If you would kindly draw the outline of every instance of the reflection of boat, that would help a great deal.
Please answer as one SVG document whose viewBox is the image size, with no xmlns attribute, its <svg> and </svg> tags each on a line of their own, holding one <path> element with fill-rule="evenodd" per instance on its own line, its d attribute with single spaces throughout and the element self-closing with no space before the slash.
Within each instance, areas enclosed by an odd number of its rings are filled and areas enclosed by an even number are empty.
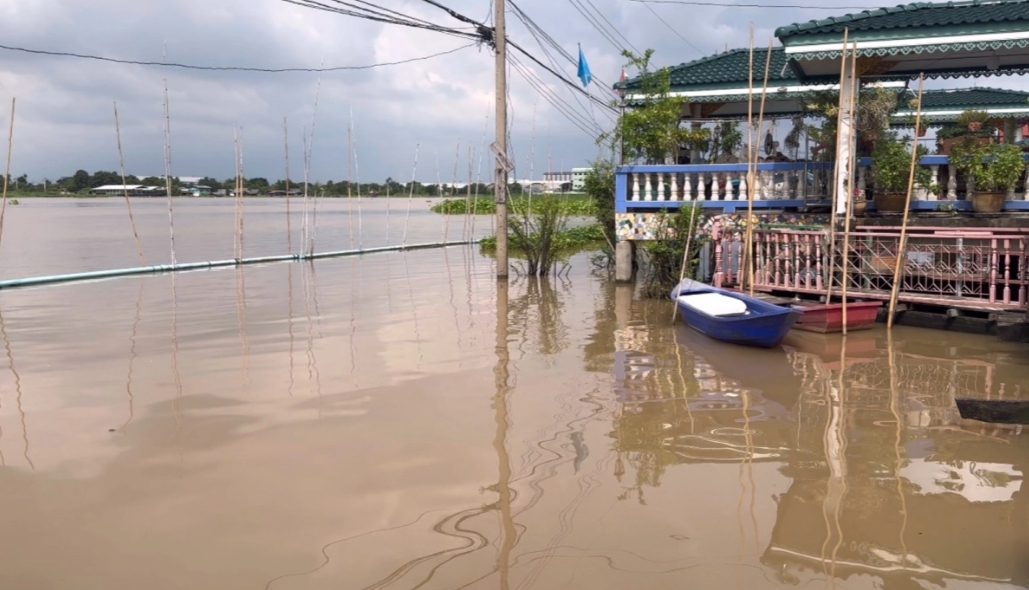
<svg viewBox="0 0 1029 590">
<path fill-rule="evenodd" d="M 763 350 L 735 347 L 700 336 L 685 329 L 677 329 L 674 334 L 675 342 L 690 352 L 697 359 L 705 363 L 722 378 L 734 382 L 744 389 L 760 392 L 762 397 L 779 405 L 788 413 L 794 406 L 801 393 L 802 379 L 795 373 L 792 363 L 783 349 Z M 779 412 L 769 411 L 769 415 Z"/>
<path fill-rule="evenodd" d="M 1007 424 L 1029 424 L 1029 400 L 1019 399 L 994 399 L 956 398 L 956 403 L 962 418 L 978 420 L 983 422 Z"/>
<path fill-rule="evenodd" d="M 670 296 L 676 303 L 685 323 L 692 328 L 712 338 L 735 344 L 771 348 L 779 343 L 801 315 L 799 311 L 765 302 L 742 294 L 712 287 L 692 280 L 685 280 L 673 290 Z"/>
<path fill-rule="evenodd" d="M 875 332 L 866 331 L 847 337 L 846 342 L 846 351 L 843 350 L 844 339 L 837 334 L 825 334 L 794 330 L 784 340 L 783 345 L 787 350 L 791 349 L 817 357 L 821 365 L 829 370 L 836 370 L 840 368 L 841 353 L 845 353 L 845 364 L 848 366 L 876 361 L 880 357 Z"/>
</svg>

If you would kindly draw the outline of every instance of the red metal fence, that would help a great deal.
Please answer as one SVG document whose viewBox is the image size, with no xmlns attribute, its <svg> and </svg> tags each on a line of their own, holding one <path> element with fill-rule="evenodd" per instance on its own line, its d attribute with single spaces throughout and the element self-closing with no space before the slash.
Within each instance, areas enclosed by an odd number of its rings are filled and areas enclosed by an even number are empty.
<svg viewBox="0 0 1029 590">
<path fill-rule="evenodd" d="M 879 228 L 859 228 L 851 233 L 849 242 L 847 288 L 849 296 L 871 299 L 888 299 L 893 285 L 897 256 L 902 256 L 899 301 L 990 311 L 1026 309 L 1029 230 L 919 228 L 909 233 L 902 248 L 898 230 Z M 842 291 L 843 235 L 836 235 L 837 249 L 829 248 L 829 232 L 779 229 L 755 230 L 753 246 L 755 290 L 826 295 L 829 285 L 836 297 Z M 714 284 L 726 286 L 740 284 L 743 232 L 725 233 L 716 231 Z"/>
</svg>

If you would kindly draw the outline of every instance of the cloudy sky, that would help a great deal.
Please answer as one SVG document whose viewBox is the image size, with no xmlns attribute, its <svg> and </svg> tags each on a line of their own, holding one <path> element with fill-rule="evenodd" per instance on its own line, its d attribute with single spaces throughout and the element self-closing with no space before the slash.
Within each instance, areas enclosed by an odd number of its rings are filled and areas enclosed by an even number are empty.
<svg viewBox="0 0 1029 590">
<path fill-rule="evenodd" d="M 243 128 L 246 176 L 284 176 L 283 118 L 288 118 L 291 177 L 302 178 L 302 135 L 315 122 L 311 168 L 312 181 L 347 178 L 347 137 L 352 115 L 354 147 L 361 181 L 410 180 L 418 149 L 417 179 L 424 181 L 468 177 L 470 147 L 473 176 L 478 176 L 480 154 L 493 140 L 493 57 L 488 48 L 471 46 L 441 57 L 394 66 L 322 74 L 316 120 L 315 103 L 318 73 L 209 72 L 109 63 L 0 50 L 0 105 L 17 98 L 12 174 L 52 180 L 77 170 L 116 170 L 118 165 L 112 104 L 118 102 L 127 173 L 141 175 L 163 175 L 163 78 L 167 78 L 170 100 L 173 175 L 231 177 L 233 173 L 233 124 Z M 0 37 L 7 46 L 159 62 L 166 47 L 168 61 L 188 64 L 269 68 L 353 66 L 406 60 L 463 47 L 468 41 L 450 36 L 321 12 L 275 0 L 0 0 Z M 521 0 L 519 6 L 571 55 L 580 43 L 595 77 L 609 83 L 616 81 L 623 61 L 616 48 L 576 7 L 596 8 L 637 49 L 655 48 L 657 65 L 673 65 L 731 47 L 747 46 L 749 23 L 754 22 L 759 46 L 766 43 L 776 26 L 844 13 L 867 4 L 861 0 L 788 0 L 805 4 L 842 7 L 836 10 L 717 7 L 643 3 L 626 0 Z M 512 148 L 521 178 L 547 170 L 584 165 L 598 154 L 593 138 L 554 107 L 515 70 L 510 73 Z M 612 121 L 538 66 L 526 66 L 587 122 L 607 129 Z M 420 0 L 380 0 L 383 6 L 448 26 L 463 26 L 444 12 Z M 509 13 L 509 37 L 548 63 L 541 49 L 523 25 Z M 489 0 L 443 0 L 448 6 L 479 21 L 490 13 Z M 1027 86 L 1015 77 L 982 82 L 1012 88 Z M 575 66 L 559 61 L 565 75 L 575 79 Z M 595 83 L 590 91 L 601 97 L 606 91 Z M 1 106 L 3 125 L 7 126 L 6 106 Z M 488 157 L 481 173 L 488 176 Z"/>
</svg>

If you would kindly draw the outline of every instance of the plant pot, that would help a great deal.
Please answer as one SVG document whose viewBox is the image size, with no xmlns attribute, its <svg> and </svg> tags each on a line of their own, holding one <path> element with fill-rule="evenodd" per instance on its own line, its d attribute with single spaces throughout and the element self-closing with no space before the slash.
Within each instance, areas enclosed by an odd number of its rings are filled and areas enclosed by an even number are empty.
<svg viewBox="0 0 1029 590">
<path fill-rule="evenodd" d="M 853 198 L 851 206 L 851 212 L 854 217 L 857 217 L 865 215 L 867 207 L 867 199 L 863 195 Z"/>
<path fill-rule="evenodd" d="M 971 200 L 973 211 L 977 213 L 996 213 L 1001 211 L 1005 202 L 1006 192 L 1003 191 L 999 192 L 977 192 L 973 193 Z"/>
<path fill-rule="evenodd" d="M 898 193 L 896 194 L 874 194 L 873 198 L 876 208 L 880 213 L 901 212 L 905 209 L 906 193 Z"/>
<path fill-rule="evenodd" d="M 968 130 L 971 132 L 978 132 L 981 128 L 983 123 L 978 121 L 968 122 Z"/>
</svg>

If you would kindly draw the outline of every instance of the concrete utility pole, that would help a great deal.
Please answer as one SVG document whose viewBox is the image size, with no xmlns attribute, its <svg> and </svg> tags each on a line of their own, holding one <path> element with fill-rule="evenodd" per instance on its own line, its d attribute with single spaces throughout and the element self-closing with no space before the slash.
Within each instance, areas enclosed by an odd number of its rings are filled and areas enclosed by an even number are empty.
<svg viewBox="0 0 1029 590">
<path fill-rule="evenodd" d="M 496 138 L 494 149 L 496 158 L 495 175 L 496 235 L 497 279 L 507 279 L 509 270 L 508 257 L 507 204 L 507 176 L 510 166 L 506 150 L 507 121 L 506 114 L 507 101 L 506 74 L 506 45 L 505 0 L 494 0 L 494 40 L 496 52 L 496 94 L 495 98 L 496 112 Z"/>
</svg>

